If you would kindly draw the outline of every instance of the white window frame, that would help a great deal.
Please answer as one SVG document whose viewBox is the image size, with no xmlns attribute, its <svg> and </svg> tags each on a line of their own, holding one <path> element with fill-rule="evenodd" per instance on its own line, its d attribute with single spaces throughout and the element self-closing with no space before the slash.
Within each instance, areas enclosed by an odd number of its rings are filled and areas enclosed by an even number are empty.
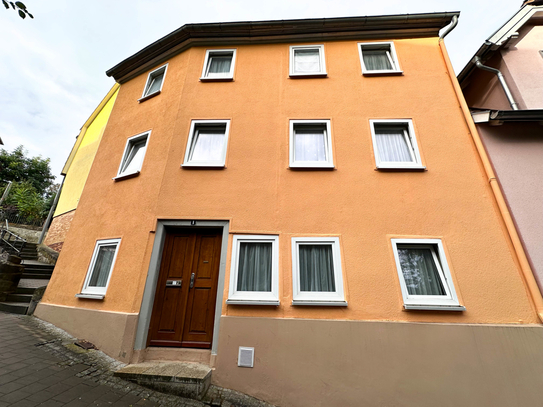
<svg viewBox="0 0 543 407">
<path fill-rule="evenodd" d="M 318 45 L 300 45 L 290 46 L 289 71 L 289 77 L 323 77 L 327 76 L 325 60 L 324 46 L 322 43 Z M 305 73 L 296 72 L 295 67 L 294 58 L 295 50 L 307 50 L 311 49 L 319 49 L 320 65 L 321 70 L 319 72 Z"/>
<path fill-rule="evenodd" d="M 414 128 L 413 123 L 411 119 L 371 119 L 370 122 L 371 131 L 374 154 L 376 162 L 376 167 L 379 169 L 416 169 L 423 170 L 427 168 L 422 163 Z M 375 126 L 380 124 L 392 126 L 399 126 L 406 127 L 408 131 L 404 132 L 404 136 L 409 147 L 411 156 L 415 160 L 412 162 L 396 162 L 382 161 L 379 154 L 379 151 L 376 140 L 376 131 Z"/>
<path fill-rule="evenodd" d="M 191 123 L 188 140 L 185 153 L 184 160 L 182 167 L 224 167 L 225 165 L 226 155 L 228 143 L 230 124 L 230 120 L 192 120 Z M 218 126 L 225 125 L 225 135 L 222 153 L 222 157 L 218 160 L 200 161 L 189 161 L 190 152 L 194 138 L 194 132 L 198 126 L 213 126 L 218 124 Z"/>
<path fill-rule="evenodd" d="M 200 81 L 226 80 L 233 80 L 234 72 L 236 57 L 236 49 L 211 49 L 206 51 L 205 58 L 201 76 Z M 214 76 L 209 76 L 208 70 L 209 68 L 208 66 L 210 58 L 213 54 L 220 54 L 223 53 L 232 53 L 232 59 L 229 73 L 219 74 L 214 74 Z"/>
<path fill-rule="evenodd" d="M 147 99 L 153 96 L 160 94 L 164 84 L 166 76 L 168 65 L 169 64 L 165 64 L 156 69 L 155 69 L 149 73 L 147 78 L 143 92 L 141 97 L 138 101 L 142 101 Z M 153 76 L 156 76 L 156 72 L 163 70 L 163 79 L 161 84 L 160 89 L 150 94 L 147 94 L 147 90 L 151 88 L 151 84 L 150 82 L 154 79 Z"/>
<path fill-rule="evenodd" d="M 465 307 L 460 305 L 446 257 L 441 239 L 391 239 L 400 285 L 404 303 L 404 308 L 408 310 L 435 310 L 464 311 Z M 445 296 L 427 295 L 410 295 L 408 291 L 404 276 L 401 267 L 398 251 L 398 245 L 409 246 L 414 249 L 419 248 L 431 248 L 435 264 L 437 268 L 443 286 L 446 292 Z"/>
<path fill-rule="evenodd" d="M 331 132 L 331 124 L 330 120 L 290 120 L 289 155 L 289 166 L 292 168 L 334 168 L 333 152 Z M 295 159 L 295 135 L 294 131 L 297 124 L 302 126 L 306 125 L 325 126 L 325 141 L 326 161 L 299 161 Z"/>
<path fill-rule="evenodd" d="M 293 305 L 337 306 L 348 306 L 344 295 L 343 276 L 341 264 L 341 254 L 339 241 L 339 237 L 292 237 L 292 262 L 293 284 Z M 309 245 L 331 245 L 333 258 L 335 286 L 336 292 L 302 292 L 300 288 L 299 263 L 299 247 L 304 244 Z"/>
<path fill-rule="evenodd" d="M 277 306 L 280 304 L 278 287 L 279 283 L 279 236 L 275 235 L 234 235 L 233 239 L 232 256 L 232 261 L 230 271 L 230 279 L 229 294 L 226 304 L 251 305 L 273 305 Z M 267 292 L 237 291 L 238 278 L 239 255 L 241 243 L 272 243 L 272 271 L 271 292 Z"/>
<path fill-rule="evenodd" d="M 395 74 L 402 74 L 403 72 L 400 68 L 399 61 L 396 52 L 395 47 L 393 42 L 360 42 L 357 44 L 361 66 L 363 75 L 372 75 Z M 375 48 L 383 47 L 388 45 L 389 49 L 387 53 L 390 62 L 393 69 L 387 70 L 371 70 L 366 68 L 363 57 L 363 49 L 366 48 L 370 51 L 372 47 Z"/>
<path fill-rule="evenodd" d="M 135 175 L 140 173 L 145 156 L 151 135 L 151 131 L 147 131 L 131 137 L 127 139 L 124 150 L 121 162 L 120 163 L 116 177 L 112 178 L 115 180 L 121 179 Z M 129 172 L 121 172 L 124 163 L 128 156 L 130 152 L 130 145 L 137 142 L 145 138 L 146 142 L 144 149 L 140 162 L 136 170 Z"/>
<path fill-rule="evenodd" d="M 101 299 L 105 296 L 112 274 L 115 264 L 121 240 L 120 238 L 118 239 L 112 239 L 100 240 L 96 241 L 95 247 L 83 286 L 81 293 L 76 296 L 82 298 L 92 298 Z M 93 273 L 95 264 L 99 253 L 100 247 L 105 246 L 112 245 L 115 244 L 116 246 L 115 252 L 111 266 L 108 274 L 108 278 L 105 287 L 89 287 L 89 283 Z"/>
</svg>

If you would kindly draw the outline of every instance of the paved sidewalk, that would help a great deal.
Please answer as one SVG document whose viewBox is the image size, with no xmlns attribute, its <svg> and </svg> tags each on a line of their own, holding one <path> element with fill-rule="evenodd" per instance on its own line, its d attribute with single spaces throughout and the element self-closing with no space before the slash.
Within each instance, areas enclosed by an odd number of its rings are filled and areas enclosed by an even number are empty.
<svg viewBox="0 0 543 407">
<path fill-rule="evenodd" d="M 41 406 L 46 407 L 123 406 L 156 406 L 203 407 L 203 403 L 153 391 L 122 380 L 113 376 L 111 370 L 123 365 L 97 351 L 85 351 L 73 345 L 74 339 L 63 332 L 32 317 L 4 313 L 0 312 L 0 407 L 28 407 Z"/>
</svg>

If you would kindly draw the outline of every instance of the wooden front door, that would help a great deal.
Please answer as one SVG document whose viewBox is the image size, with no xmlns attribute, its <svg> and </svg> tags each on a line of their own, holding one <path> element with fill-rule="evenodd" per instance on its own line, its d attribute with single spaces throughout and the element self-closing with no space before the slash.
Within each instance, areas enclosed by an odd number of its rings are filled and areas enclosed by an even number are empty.
<svg viewBox="0 0 543 407">
<path fill-rule="evenodd" d="M 160 271 L 156 291 L 148 337 L 148 346 L 190 347 L 197 348 L 211 348 L 218 280 L 222 234 L 222 230 L 212 229 L 178 229 L 167 232 L 165 240 Z"/>
</svg>

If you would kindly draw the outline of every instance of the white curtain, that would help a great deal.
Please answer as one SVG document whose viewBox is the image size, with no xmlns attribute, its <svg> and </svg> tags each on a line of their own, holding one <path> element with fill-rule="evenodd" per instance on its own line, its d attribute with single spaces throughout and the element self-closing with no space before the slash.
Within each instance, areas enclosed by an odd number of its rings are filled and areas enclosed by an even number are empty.
<svg viewBox="0 0 543 407">
<path fill-rule="evenodd" d="M 320 58 L 319 49 L 308 49 L 306 50 L 294 50 L 294 60 L 295 72 L 300 73 L 305 73 L 320 72 Z"/>
<path fill-rule="evenodd" d="M 230 71 L 232 56 L 211 56 L 209 64 L 208 74 L 220 74 L 229 73 Z"/>
<path fill-rule="evenodd" d="M 363 50 L 363 56 L 364 64 L 367 70 L 392 70 L 393 68 L 388 57 L 389 51 L 383 50 Z"/>
<path fill-rule="evenodd" d="M 225 130 L 223 129 L 213 129 L 204 128 L 196 130 L 192 144 L 189 161 L 218 161 L 222 159 Z"/>
<path fill-rule="evenodd" d="M 325 133 L 324 129 L 295 129 L 295 161 L 326 161 L 326 146 Z"/>
<path fill-rule="evenodd" d="M 407 137 L 403 128 L 376 128 L 376 140 L 380 161 L 387 162 L 413 162 L 411 147 L 408 143 Z"/>
<path fill-rule="evenodd" d="M 398 247 L 398 253 L 402 271 L 409 295 L 447 295 L 443 286 L 432 254 L 432 250 L 428 248 L 423 248 L 417 249 L 411 248 L 407 249 Z"/>
<path fill-rule="evenodd" d="M 111 268 L 117 245 L 109 245 L 107 246 L 100 246 L 98 254 L 94 266 L 91 278 L 88 285 L 90 287 L 105 287 L 106 285 Z"/>
<path fill-rule="evenodd" d="M 237 291 L 266 292 L 271 292 L 272 266 L 272 243 L 250 243 L 242 242 L 240 245 L 239 255 Z"/>
<path fill-rule="evenodd" d="M 121 170 L 121 174 L 126 173 L 130 173 L 139 170 L 140 166 L 145 150 L 147 139 L 136 142 L 130 145 L 128 153 L 123 163 Z"/>
<path fill-rule="evenodd" d="M 163 79 L 164 73 L 162 72 L 152 78 L 147 91 L 145 95 L 149 95 L 154 93 L 159 90 L 160 90 Z"/>
<path fill-rule="evenodd" d="M 336 292 L 335 285 L 333 259 L 332 249 L 331 245 L 304 245 L 299 245 L 300 290 L 307 292 Z"/>
</svg>

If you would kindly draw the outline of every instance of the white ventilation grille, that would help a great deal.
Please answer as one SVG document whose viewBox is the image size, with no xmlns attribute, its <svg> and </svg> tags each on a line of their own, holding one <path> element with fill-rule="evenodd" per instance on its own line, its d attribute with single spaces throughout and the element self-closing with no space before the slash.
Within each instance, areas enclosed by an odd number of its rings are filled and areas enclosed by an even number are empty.
<svg viewBox="0 0 543 407">
<path fill-rule="evenodd" d="M 247 367 L 252 368 L 254 365 L 254 348 L 252 347 L 239 347 L 238 360 L 238 366 L 243 367 Z"/>
</svg>

